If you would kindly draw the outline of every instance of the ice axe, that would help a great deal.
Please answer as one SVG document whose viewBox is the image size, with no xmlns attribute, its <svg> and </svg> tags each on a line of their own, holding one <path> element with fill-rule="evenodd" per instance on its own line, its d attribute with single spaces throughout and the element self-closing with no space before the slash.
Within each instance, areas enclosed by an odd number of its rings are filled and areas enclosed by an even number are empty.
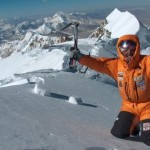
<svg viewBox="0 0 150 150">
<path fill-rule="evenodd" d="M 72 26 L 73 26 L 74 36 L 74 46 L 70 48 L 70 51 L 72 51 L 76 54 L 77 54 L 79 50 L 78 47 L 78 31 L 79 23 L 77 22 L 72 22 L 70 23 L 60 30 L 60 31 L 64 30 L 69 27 Z M 71 69 L 76 69 L 77 67 L 77 55 L 74 55 L 74 57 L 72 56 L 70 56 L 69 67 Z M 80 70 L 84 67 L 82 65 L 79 70 L 80 73 L 85 73 L 86 72 L 88 68 L 87 68 L 83 71 Z"/>
<path fill-rule="evenodd" d="M 72 22 L 70 23 L 60 30 L 60 31 L 64 30 L 69 27 L 72 26 L 73 26 L 74 36 L 74 43 L 73 47 L 70 48 L 70 51 L 73 51 L 76 55 L 78 52 L 78 29 L 79 23 L 77 22 Z M 76 62 L 76 58 L 74 58 L 78 56 L 73 55 L 75 56 L 70 55 L 69 68 L 72 69 L 76 69 L 76 65 L 77 67 Z"/>
</svg>

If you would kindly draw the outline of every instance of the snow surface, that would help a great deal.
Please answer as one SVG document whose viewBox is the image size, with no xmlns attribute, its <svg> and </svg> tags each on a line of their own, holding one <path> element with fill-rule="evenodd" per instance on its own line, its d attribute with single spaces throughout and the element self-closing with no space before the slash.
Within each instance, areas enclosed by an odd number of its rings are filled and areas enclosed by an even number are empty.
<svg viewBox="0 0 150 150">
<path fill-rule="evenodd" d="M 92 72 L 88 71 L 88 74 L 81 74 L 78 72 L 74 72 L 66 69 L 69 55 L 68 52 L 68 48 L 74 43 L 70 42 L 67 42 L 56 46 L 51 49 L 35 49 L 31 51 L 23 51 L 17 52 L 5 59 L 0 60 L 0 84 L 1 82 L 0 94 L 0 150 L 149 150 L 149 147 L 139 141 L 138 137 L 135 138 L 131 137 L 126 140 L 118 139 L 112 136 L 110 133 L 111 128 L 120 108 L 121 102 L 121 98 L 118 92 L 117 86 L 111 82 L 109 78 L 95 74 L 91 76 Z M 112 55 L 112 51 L 107 50 L 103 43 L 98 43 L 93 39 L 79 39 L 79 47 L 83 53 L 88 54 L 90 51 L 92 55 L 97 56 L 107 55 L 108 57 Z M 118 31 L 118 35 L 124 31 L 129 31 L 124 28 L 132 28 L 132 23 L 122 28 L 122 32 Z M 149 47 L 142 49 L 142 53 L 149 54 Z M 112 48 L 109 44 L 107 47 Z M 119 11 L 116 15 L 120 15 Z"/>
<path fill-rule="evenodd" d="M 0 80 L 14 75 L 15 74 L 25 73 L 28 72 L 45 69 L 51 69 L 60 70 L 62 69 L 63 59 L 66 54 L 67 53 L 58 49 L 53 49 L 53 50 L 49 52 L 49 50 L 45 50 L 41 51 L 41 49 L 36 49 L 27 53 L 23 54 L 21 52 L 15 53 L 5 59 L 1 60 L 0 65 L 1 71 Z M 11 68 L 10 66 L 11 63 Z M 8 69 L 5 69 L 6 68 Z"/>
</svg>

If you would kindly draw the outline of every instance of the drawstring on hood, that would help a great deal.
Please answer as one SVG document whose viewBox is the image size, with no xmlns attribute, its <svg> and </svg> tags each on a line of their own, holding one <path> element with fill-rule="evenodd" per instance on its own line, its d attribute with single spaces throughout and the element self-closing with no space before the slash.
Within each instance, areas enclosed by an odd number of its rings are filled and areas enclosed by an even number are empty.
<svg viewBox="0 0 150 150">
<path fill-rule="evenodd" d="M 127 70 L 130 70 L 136 68 L 137 65 L 140 59 L 140 45 L 139 38 L 135 35 L 125 35 L 121 37 L 118 39 L 117 45 L 117 49 L 119 57 L 124 66 L 125 67 L 129 69 Z M 131 40 L 135 42 L 136 44 L 136 49 L 134 55 L 132 57 L 131 61 L 127 64 L 125 60 L 125 58 L 122 54 L 120 50 L 119 46 L 122 41 L 126 41 L 124 40 Z"/>
</svg>

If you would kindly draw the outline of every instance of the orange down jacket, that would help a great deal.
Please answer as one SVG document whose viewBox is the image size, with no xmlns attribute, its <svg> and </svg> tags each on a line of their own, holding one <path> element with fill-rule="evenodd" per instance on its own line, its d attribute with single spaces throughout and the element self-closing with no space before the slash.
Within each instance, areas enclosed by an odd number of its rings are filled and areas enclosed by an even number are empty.
<svg viewBox="0 0 150 150">
<path fill-rule="evenodd" d="M 117 46 L 117 50 L 119 58 L 94 58 L 90 56 L 86 55 L 82 56 L 79 61 L 80 64 L 87 66 L 92 69 L 110 76 L 117 81 L 120 94 L 122 98 L 122 102 L 121 111 L 127 111 L 132 113 L 138 116 L 139 120 L 150 119 L 150 56 L 148 56 L 140 55 L 140 45 L 138 37 L 135 35 L 124 35 L 118 39 Z M 119 49 L 119 43 L 123 40 L 133 40 L 137 44 L 135 52 L 129 64 L 125 63 L 124 57 L 121 53 Z"/>
</svg>

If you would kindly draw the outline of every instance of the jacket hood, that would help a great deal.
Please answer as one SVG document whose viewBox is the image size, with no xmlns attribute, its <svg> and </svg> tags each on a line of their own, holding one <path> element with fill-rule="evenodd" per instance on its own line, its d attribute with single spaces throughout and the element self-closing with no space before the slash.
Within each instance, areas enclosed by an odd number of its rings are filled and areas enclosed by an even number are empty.
<svg viewBox="0 0 150 150">
<path fill-rule="evenodd" d="M 125 35 L 123 36 L 118 39 L 117 46 L 118 55 L 120 59 L 124 66 L 124 67 L 128 68 L 128 70 L 134 69 L 137 65 L 140 59 L 140 45 L 139 38 L 135 35 Z M 135 42 L 136 44 L 136 49 L 134 54 L 130 62 L 129 63 L 129 64 L 126 63 L 125 58 L 121 53 L 119 49 L 119 45 L 121 41 L 125 41 L 123 40 L 131 40 Z"/>
</svg>

